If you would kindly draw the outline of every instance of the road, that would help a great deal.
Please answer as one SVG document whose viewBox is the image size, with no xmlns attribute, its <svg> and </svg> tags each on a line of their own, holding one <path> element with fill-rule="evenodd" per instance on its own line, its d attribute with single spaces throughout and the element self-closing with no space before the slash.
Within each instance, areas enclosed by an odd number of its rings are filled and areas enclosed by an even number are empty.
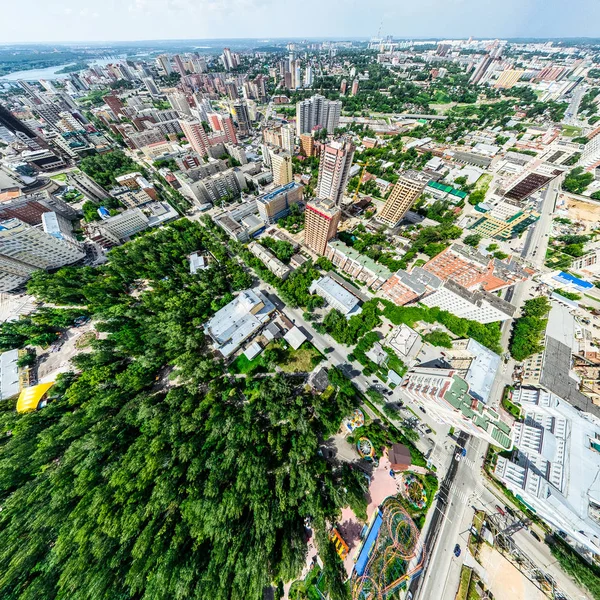
<svg viewBox="0 0 600 600">
<path fill-rule="evenodd" d="M 529 228 L 521 254 L 523 260 L 538 271 L 544 270 L 544 263 L 551 231 L 552 219 L 561 185 L 562 177 L 557 177 L 549 183 L 542 199 L 540 210 L 540 218 Z M 516 316 L 518 316 L 523 303 L 534 284 L 530 279 L 509 288 L 506 293 L 504 299 L 512 303 L 517 309 Z M 502 329 L 501 346 L 507 349 L 513 323 L 512 319 L 505 322 Z M 512 373 L 512 364 L 508 364 L 507 370 Z"/>
<path fill-rule="evenodd" d="M 578 85 L 573 91 L 567 110 L 565 112 L 565 116 L 562 122 L 567 125 L 578 126 L 582 126 L 583 124 L 577 117 L 581 101 L 588 87 L 584 85 Z"/>
</svg>

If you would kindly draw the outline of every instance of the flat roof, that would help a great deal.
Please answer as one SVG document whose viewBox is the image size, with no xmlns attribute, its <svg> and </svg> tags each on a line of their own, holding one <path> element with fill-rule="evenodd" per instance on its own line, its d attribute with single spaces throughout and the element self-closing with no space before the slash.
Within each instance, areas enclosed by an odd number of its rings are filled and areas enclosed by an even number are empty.
<svg viewBox="0 0 600 600">
<path fill-rule="evenodd" d="M 467 349 L 474 357 L 465 377 L 466 382 L 468 383 L 471 395 L 487 404 L 491 391 L 492 386 L 501 362 L 500 356 L 482 345 L 474 339 L 470 339 L 467 345 Z"/>
<path fill-rule="evenodd" d="M 314 286 L 319 288 L 327 294 L 333 297 L 338 302 L 344 306 L 349 313 L 358 303 L 359 299 L 335 281 L 328 275 L 326 275 L 312 283 Z"/>
<path fill-rule="evenodd" d="M 20 392 L 20 386 L 17 363 L 18 357 L 18 350 L 14 349 L 0 354 L 0 400 L 11 398 Z"/>
<path fill-rule="evenodd" d="M 361 253 L 337 239 L 332 239 L 327 244 L 339 251 L 352 260 L 356 261 L 365 268 L 374 273 L 380 277 L 387 279 L 393 274 L 388 268 L 383 265 L 377 263 L 369 257 Z"/>
<path fill-rule="evenodd" d="M 305 334 L 296 326 L 295 326 L 287 332 L 284 336 L 284 338 L 290 345 L 296 351 L 303 343 L 307 338 Z"/>
</svg>

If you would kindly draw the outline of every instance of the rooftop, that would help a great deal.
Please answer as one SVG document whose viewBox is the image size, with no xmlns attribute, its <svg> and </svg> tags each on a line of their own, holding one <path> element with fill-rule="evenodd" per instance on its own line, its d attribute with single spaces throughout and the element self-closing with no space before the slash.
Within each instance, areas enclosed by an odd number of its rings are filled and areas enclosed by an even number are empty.
<svg viewBox="0 0 600 600">
<path fill-rule="evenodd" d="M 348 246 L 338 239 L 333 239 L 328 242 L 329 246 L 342 253 L 347 257 L 363 266 L 366 269 L 380 277 L 386 279 L 392 276 L 392 272 L 386 267 L 376 262 L 368 256 L 360 253 L 353 248 Z"/>
<path fill-rule="evenodd" d="M 220 352 L 226 357 L 230 356 L 245 340 L 262 327 L 269 319 L 271 313 L 275 310 L 274 306 L 262 292 L 249 289 L 243 291 L 227 305 L 219 310 L 205 325 L 204 330 L 215 342 Z"/>
</svg>

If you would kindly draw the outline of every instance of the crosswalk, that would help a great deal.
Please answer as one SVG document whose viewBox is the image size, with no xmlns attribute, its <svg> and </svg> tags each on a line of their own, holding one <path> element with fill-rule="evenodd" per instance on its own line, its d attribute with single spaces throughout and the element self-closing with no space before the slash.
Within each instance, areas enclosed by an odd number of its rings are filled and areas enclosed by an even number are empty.
<svg viewBox="0 0 600 600">
<path fill-rule="evenodd" d="M 461 458 L 461 462 L 462 462 L 472 469 L 475 465 L 474 461 L 466 457 L 462 457 L 464 458 Z"/>
<path fill-rule="evenodd" d="M 480 484 L 477 483 L 474 490 L 465 490 L 462 485 L 455 481 L 450 488 L 447 496 L 449 500 L 454 499 L 465 503 L 480 499 L 485 490 L 485 488 Z"/>
</svg>

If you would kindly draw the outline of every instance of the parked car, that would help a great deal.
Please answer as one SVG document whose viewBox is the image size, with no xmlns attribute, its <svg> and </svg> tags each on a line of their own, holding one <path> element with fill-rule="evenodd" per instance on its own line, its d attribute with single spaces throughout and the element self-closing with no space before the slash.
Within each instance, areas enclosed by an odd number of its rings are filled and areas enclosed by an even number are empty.
<svg viewBox="0 0 600 600">
<path fill-rule="evenodd" d="M 542 541 L 540 537 L 535 531 L 531 530 L 530 531 L 530 532 L 533 538 L 540 542 Z"/>
<path fill-rule="evenodd" d="M 419 410 L 425 414 L 426 414 L 426 410 L 423 408 L 425 407 L 419 406 Z"/>
<path fill-rule="evenodd" d="M 506 516 L 506 513 L 503 508 L 496 504 L 495 507 L 498 513 L 502 515 L 502 516 Z"/>
<path fill-rule="evenodd" d="M 455 557 L 459 557 L 461 553 L 461 549 L 459 545 L 460 544 L 456 544 L 454 548 L 454 553 Z"/>
<path fill-rule="evenodd" d="M 432 433 L 432 432 L 431 428 L 427 427 L 426 426 L 424 430 L 426 434 L 428 434 Z"/>
</svg>

